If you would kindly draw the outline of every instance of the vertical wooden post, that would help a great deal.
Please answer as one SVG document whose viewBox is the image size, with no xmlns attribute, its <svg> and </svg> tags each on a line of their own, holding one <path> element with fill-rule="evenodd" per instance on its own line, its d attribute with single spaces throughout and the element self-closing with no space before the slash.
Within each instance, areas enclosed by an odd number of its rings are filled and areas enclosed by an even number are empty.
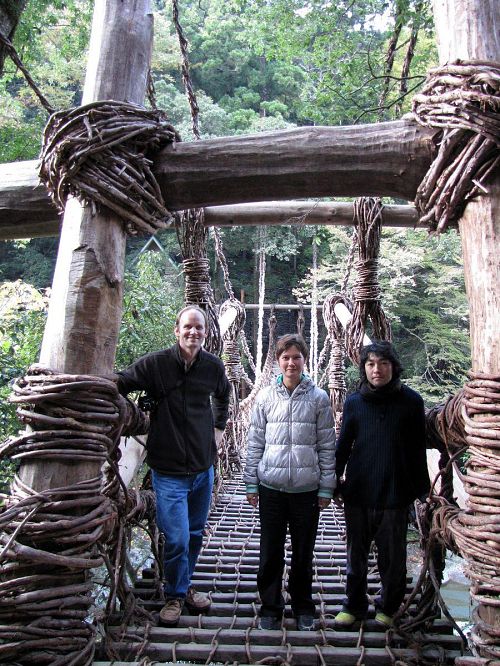
<svg viewBox="0 0 500 666">
<path fill-rule="evenodd" d="M 68 202 L 65 212 L 47 322 L 41 352 L 40 362 L 49 368 L 68 373 L 96 374 L 112 372 L 122 309 L 124 262 L 126 238 L 121 221 L 113 214 L 105 212 L 92 216 L 90 209 L 82 206 L 75 198 Z M 96 0 L 95 4 L 83 100 L 83 104 L 98 100 L 108 99 L 142 104 L 145 96 L 152 46 L 153 17 L 150 0 Z M 21 480 L 36 491 L 63 486 L 99 475 L 99 468 L 94 464 L 49 463 L 45 461 L 41 465 L 34 461 L 23 464 L 20 471 Z"/>
<path fill-rule="evenodd" d="M 472 357 L 472 370 L 500 376 L 500 176 L 497 170 L 487 185 L 489 192 L 468 204 L 459 225 L 462 243 L 466 288 L 469 302 Z M 434 0 L 434 13 L 438 39 L 438 46 L 441 65 L 458 59 L 500 62 L 500 8 L 497 0 Z M 500 623 L 500 608 L 481 604 L 478 610 L 480 619 L 498 631 Z"/>
</svg>

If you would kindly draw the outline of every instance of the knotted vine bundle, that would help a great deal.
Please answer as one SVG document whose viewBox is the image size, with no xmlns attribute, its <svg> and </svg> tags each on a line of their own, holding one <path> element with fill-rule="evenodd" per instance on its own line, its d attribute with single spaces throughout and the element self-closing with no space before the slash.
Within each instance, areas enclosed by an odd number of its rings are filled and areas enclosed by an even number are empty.
<svg viewBox="0 0 500 666">
<path fill-rule="evenodd" d="M 64 477 L 56 487 L 37 492 L 16 476 L 9 495 L 5 496 L 0 515 L 0 663 L 49 663 L 54 666 L 89 666 L 92 662 L 97 625 L 91 619 L 93 584 L 89 576 L 90 570 L 104 563 L 111 565 L 112 599 L 125 592 L 124 571 L 112 566 L 121 562 L 122 545 L 120 520 L 125 522 L 127 513 L 138 513 L 133 501 L 123 492 L 117 475 L 118 443 L 126 429 L 144 433 L 149 421 L 134 405 L 119 395 L 115 384 L 107 379 L 86 375 L 59 374 L 34 365 L 24 377 L 15 382 L 10 400 L 19 405 L 18 416 L 30 429 L 0 445 L 0 455 L 23 461 L 39 460 L 46 465 L 48 475 L 54 463 L 69 465 L 89 463 L 97 470 L 95 477 L 65 485 Z M 103 463 L 107 463 L 108 472 L 104 481 L 99 471 Z M 47 661 L 38 660 L 43 651 Z"/>
<path fill-rule="evenodd" d="M 346 349 L 351 360 L 357 365 L 365 333 L 367 321 L 371 320 L 373 334 L 376 339 L 385 340 L 391 340 L 391 330 L 389 322 L 381 306 L 381 294 L 378 279 L 378 259 L 380 244 L 382 211 L 383 207 L 379 199 L 369 198 L 359 198 L 354 202 L 354 218 L 357 224 L 358 260 L 356 264 L 357 275 L 353 290 L 354 305 L 351 319 L 346 328 Z"/>
<path fill-rule="evenodd" d="M 224 478 L 230 478 L 233 472 L 239 470 L 241 465 L 240 450 L 240 445 L 243 437 L 241 420 L 239 418 L 239 399 L 241 380 L 246 374 L 242 364 L 239 343 L 241 333 L 244 327 L 246 318 L 244 306 L 234 297 L 225 301 L 220 307 L 219 316 L 221 320 L 226 316 L 234 315 L 234 319 L 225 331 L 222 337 L 223 345 L 222 358 L 225 366 L 228 379 L 231 385 L 231 394 L 229 418 L 219 452 L 219 459 L 221 463 Z"/>
<path fill-rule="evenodd" d="M 342 417 L 343 408 L 347 392 L 345 372 L 345 358 L 346 354 L 344 329 L 335 312 L 335 307 L 338 303 L 342 303 L 352 312 L 352 304 L 349 298 L 342 294 L 331 294 L 324 300 L 323 307 L 323 319 L 327 329 L 331 347 L 330 354 L 330 358 L 327 370 L 328 378 L 328 385 L 335 421 L 335 425 L 337 436 L 339 436 Z"/>
<path fill-rule="evenodd" d="M 69 196 L 74 196 L 91 206 L 93 215 L 99 207 L 104 207 L 116 213 L 122 219 L 128 234 L 134 235 L 140 233 L 155 234 L 158 229 L 165 228 L 172 221 L 172 216 L 165 206 L 162 194 L 152 171 L 152 158 L 156 152 L 165 146 L 180 139 L 174 128 L 167 122 L 165 114 L 158 110 L 147 110 L 137 105 L 112 101 L 97 101 L 84 106 L 54 113 L 50 118 L 44 131 L 39 176 L 57 207 L 62 211 Z"/>
<path fill-rule="evenodd" d="M 430 71 L 422 91 L 413 98 L 413 116 L 424 126 L 443 129 L 434 140 L 439 146 L 436 157 L 418 189 L 415 202 L 422 223 L 427 224 L 439 233 L 458 221 L 468 201 L 482 192 L 487 193 L 486 180 L 498 164 L 500 159 L 500 65 L 492 62 L 468 61 L 458 61 Z"/>
</svg>

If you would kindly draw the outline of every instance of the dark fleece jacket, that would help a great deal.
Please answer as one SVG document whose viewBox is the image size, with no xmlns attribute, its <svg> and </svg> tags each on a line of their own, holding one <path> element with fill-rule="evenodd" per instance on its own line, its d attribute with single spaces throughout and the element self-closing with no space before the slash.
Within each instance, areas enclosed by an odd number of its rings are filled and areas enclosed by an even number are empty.
<svg viewBox="0 0 500 666">
<path fill-rule="evenodd" d="M 429 491 L 430 485 L 427 467 L 425 443 L 425 414 L 423 401 L 420 395 L 405 385 L 394 392 L 371 395 L 366 392 L 357 391 L 348 397 L 344 405 L 342 425 L 336 449 L 336 471 L 338 480 L 346 472 L 341 490 L 344 500 L 349 505 L 374 508 L 395 508 L 407 506 L 415 499 Z"/>
<path fill-rule="evenodd" d="M 213 354 L 201 349 L 192 365 L 186 370 L 178 344 L 170 348 L 145 355 L 118 374 L 118 390 L 124 395 L 136 390 L 145 391 L 159 403 L 151 414 L 151 423 L 147 441 L 147 464 L 156 471 L 166 474 L 195 474 L 206 470 L 214 463 L 216 455 L 214 427 L 224 430 L 228 416 L 230 387 L 222 361 Z"/>
</svg>

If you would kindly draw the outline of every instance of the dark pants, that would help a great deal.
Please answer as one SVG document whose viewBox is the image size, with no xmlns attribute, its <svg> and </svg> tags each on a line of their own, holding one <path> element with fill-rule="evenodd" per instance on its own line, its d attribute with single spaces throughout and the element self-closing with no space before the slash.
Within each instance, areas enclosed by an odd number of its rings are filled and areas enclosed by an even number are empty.
<svg viewBox="0 0 500 666">
<path fill-rule="evenodd" d="M 377 561 L 381 582 L 381 591 L 375 602 L 376 609 L 392 616 L 398 609 L 403 600 L 406 588 L 406 541 L 408 518 L 408 508 L 388 509 L 373 509 L 344 505 L 347 537 L 347 568 L 346 597 L 343 605 L 344 609 L 361 619 L 365 616 L 368 608 L 367 589 L 368 558 L 371 544 L 374 539 L 377 549 Z"/>
<path fill-rule="evenodd" d="M 257 583 L 262 604 L 260 612 L 262 616 L 282 617 L 285 605 L 282 593 L 282 582 L 285 560 L 285 546 L 287 527 L 290 531 L 292 553 L 288 589 L 291 599 L 292 611 L 296 616 L 306 614 L 315 615 L 315 605 L 312 599 L 312 562 L 319 517 L 318 496 L 317 491 L 298 493 L 286 493 L 259 486 L 259 510 L 261 527 L 260 548 L 260 559 Z"/>
</svg>

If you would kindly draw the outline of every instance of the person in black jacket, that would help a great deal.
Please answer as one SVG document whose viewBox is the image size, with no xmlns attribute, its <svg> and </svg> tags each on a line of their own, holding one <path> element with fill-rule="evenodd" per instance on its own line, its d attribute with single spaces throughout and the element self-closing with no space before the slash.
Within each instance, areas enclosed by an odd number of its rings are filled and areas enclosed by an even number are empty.
<svg viewBox="0 0 500 666">
<path fill-rule="evenodd" d="M 402 369 L 392 344 L 385 341 L 377 341 L 362 348 L 360 359 L 360 383 L 357 391 L 347 398 L 344 406 L 341 430 L 336 449 L 336 479 L 346 478 L 338 486 L 338 493 L 344 504 L 347 540 L 347 560 L 346 595 L 341 612 L 335 618 L 335 626 L 346 627 L 365 617 L 368 609 L 367 588 L 368 557 L 371 543 L 374 539 L 377 549 L 377 560 L 381 581 L 381 592 L 375 600 L 376 613 L 375 620 L 386 628 L 393 625 L 393 616 L 403 601 L 406 587 L 406 540 L 409 506 L 416 498 L 423 499 L 430 489 L 426 458 L 424 402 L 418 393 L 401 383 L 400 377 Z"/>
<path fill-rule="evenodd" d="M 198 612 L 208 610 L 211 602 L 206 596 L 196 591 L 191 584 L 191 579 L 200 550 L 212 492 L 217 441 L 221 438 L 228 418 L 230 387 L 222 360 L 202 348 L 206 335 L 206 314 L 196 306 L 190 305 L 179 311 L 174 330 L 178 343 L 168 349 L 147 354 L 118 374 L 118 390 L 124 395 L 137 390 L 145 391 L 154 402 L 146 447 L 147 451 L 146 461 L 152 470 L 152 479 L 157 501 L 157 523 L 164 536 L 164 586 L 166 602 L 160 613 L 160 619 L 165 625 L 174 626 L 178 623 L 184 604 Z"/>
</svg>

